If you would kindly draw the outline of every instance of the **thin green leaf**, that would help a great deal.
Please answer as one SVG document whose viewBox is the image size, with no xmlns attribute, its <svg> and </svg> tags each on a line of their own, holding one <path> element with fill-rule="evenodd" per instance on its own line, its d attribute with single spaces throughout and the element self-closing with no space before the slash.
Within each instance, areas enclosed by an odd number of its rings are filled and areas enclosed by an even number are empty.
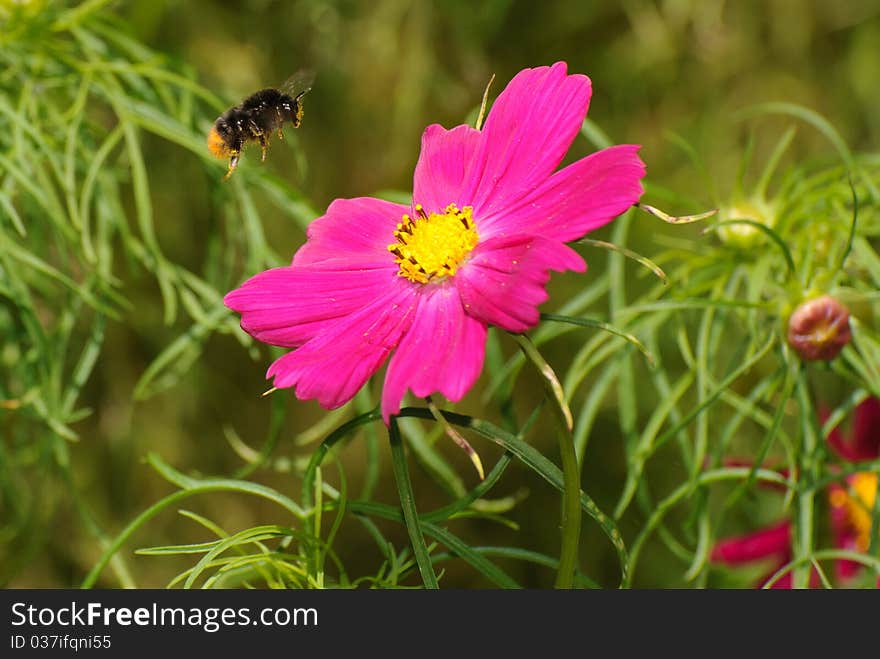
<svg viewBox="0 0 880 659">
<path fill-rule="evenodd" d="M 616 245 L 613 243 L 587 238 L 582 238 L 575 243 L 598 247 L 608 250 L 617 252 L 647 268 L 656 275 L 664 285 L 668 285 L 668 278 L 664 271 L 655 263 L 646 257 L 627 248 Z"/>
<path fill-rule="evenodd" d="M 564 323 L 586 327 L 600 329 L 622 338 L 633 345 L 643 354 L 649 365 L 653 367 L 655 363 L 654 357 L 651 353 L 639 339 L 633 335 L 619 329 L 608 323 L 592 319 L 567 316 L 549 313 L 541 313 L 541 319 L 544 320 Z"/>
<path fill-rule="evenodd" d="M 423 582 L 426 588 L 435 590 L 439 587 L 433 569 L 416 508 L 402 441 L 396 420 L 392 418 L 389 425 L 389 440 L 391 445 L 392 461 L 393 470 L 398 489 L 404 520 Z"/>
<path fill-rule="evenodd" d="M 443 411 L 444 415 L 450 423 L 467 428 L 505 448 L 547 482 L 560 491 L 563 491 L 563 478 L 561 470 L 533 447 L 514 435 L 488 422 L 464 415 Z M 597 522 L 616 550 L 621 563 L 621 588 L 627 587 L 629 583 L 628 571 L 624 567 L 627 563 L 627 551 L 621 535 L 612 519 L 605 515 L 588 495 L 581 491 L 580 496 L 580 507 L 593 519 Z M 431 418 L 430 411 L 425 409 L 408 407 L 402 409 L 399 416 L 411 416 L 419 418 Z"/>
</svg>

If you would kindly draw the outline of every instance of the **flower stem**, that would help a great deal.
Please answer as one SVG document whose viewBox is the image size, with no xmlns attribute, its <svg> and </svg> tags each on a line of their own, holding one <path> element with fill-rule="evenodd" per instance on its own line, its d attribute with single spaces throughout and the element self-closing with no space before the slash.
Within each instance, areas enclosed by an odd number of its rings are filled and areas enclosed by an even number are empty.
<svg viewBox="0 0 880 659">
<path fill-rule="evenodd" d="M 422 531 L 416 507 L 402 441 L 396 419 L 391 417 L 389 427 L 389 438 L 391 450 L 393 471 L 398 490 L 405 523 L 418 567 L 425 587 L 431 589 L 439 588 Z"/>
<path fill-rule="evenodd" d="M 565 399 L 562 388 L 554 372 L 528 337 L 521 334 L 512 335 L 529 361 L 533 364 L 540 374 L 555 422 L 563 473 L 563 494 L 561 524 L 562 530 L 562 540 L 555 587 L 563 589 L 572 588 L 578 557 L 581 524 L 580 477 L 577 456 L 575 450 L 572 431 L 573 426 L 571 413 Z"/>
<path fill-rule="evenodd" d="M 795 551 L 794 560 L 799 562 L 793 572 L 793 588 L 809 588 L 811 571 L 810 560 L 813 556 L 814 514 L 814 498 L 815 488 L 811 486 L 817 478 L 815 455 L 818 437 L 814 408 L 807 387 L 805 378 L 801 376 L 797 385 L 798 399 L 801 415 L 802 434 L 798 470 L 798 492 L 796 501 L 795 542 Z"/>
</svg>

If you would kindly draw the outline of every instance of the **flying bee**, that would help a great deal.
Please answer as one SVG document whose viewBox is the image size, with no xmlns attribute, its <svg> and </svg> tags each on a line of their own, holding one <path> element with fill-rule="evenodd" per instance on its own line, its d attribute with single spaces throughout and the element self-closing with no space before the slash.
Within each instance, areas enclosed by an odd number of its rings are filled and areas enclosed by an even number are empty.
<svg viewBox="0 0 880 659">
<path fill-rule="evenodd" d="M 208 134 L 207 143 L 210 152 L 219 159 L 229 158 L 229 165 L 224 180 L 229 178 L 237 165 L 243 148 L 249 141 L 259 142 L 262 153 L 262 160 L 265 160 L 271 134 L 277 130 L 279 139 L 283 139 L 283 124 L 288 121 L 296 128 L 300 126 L 303 114 L 302 97 L 310 90 L 315 76 L 311 71 L 300 70 L 282 85 L 280 90 L 273 88 L 267 88 L 254 93 L 239 104 L 229 109 L 217 118 Z"/>
</svg>

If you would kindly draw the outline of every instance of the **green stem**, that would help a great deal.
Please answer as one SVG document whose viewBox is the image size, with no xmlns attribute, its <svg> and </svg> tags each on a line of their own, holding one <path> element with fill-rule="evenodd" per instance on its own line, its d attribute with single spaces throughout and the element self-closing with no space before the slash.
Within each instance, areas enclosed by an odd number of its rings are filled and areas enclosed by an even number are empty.
<svg viewBox="0 0 880 659">
<path fill-rule="evenodd" d="M 389 438 L 391 449 L 393 471 L 398 489 L 403 516 L 418 567 L 425 587 L 431 589 L 439 588 L 422 531 L 420 522 L 416 508 L 403 445 L 396 419 L 392 418 L 389 425 Z"/>
<path fill-rule="evenodd" d="M 813 561 L 832 560 L 838 561 L 843 560 L 856 562 L 873 570 L 880 575 L 880 560 L 872 556 L 866 555 L 856 551 L 831 549 L 815 551 L 811 556 L 804 559 L 796 559 L 778 569 L 764 584 L 762 588 L 769 589 L 783 576 L 800 565 L 805 560 L 811 565 Z"/>
<path fill-rule="evenodd" d="M 575 570 L 577 566 L 581 525 L 580 480 L 579 467 L 572 434 L 572 418 L 560 384 L 552 369 L 526 335 L 515 334 L 514 337 L 526 357 L 541 374 L 546 396 L 553 414 L 561 459 L 563 476 L 562 513 L 561 517 L 562 539 L 555 588 L 568 589 L 573 587 Z"/>
<path fill-rule="evenodd" d="M 793 571 L 793 587 L 800 589 L 809 588 L 811 568 L 810 560 L 813 554 L 815 488 L 811 486 L 818 475 L 816 471 L 815 455 L 817 443 L 817 428 L 814 410 L 805 379 L 801 373 L 797 387 L 799 407 L 801 412 L 802 438 L 799 463 L 798 486 L 795 527 L 795 551 L 794 560 L 797 564 Z"/>
</svg>

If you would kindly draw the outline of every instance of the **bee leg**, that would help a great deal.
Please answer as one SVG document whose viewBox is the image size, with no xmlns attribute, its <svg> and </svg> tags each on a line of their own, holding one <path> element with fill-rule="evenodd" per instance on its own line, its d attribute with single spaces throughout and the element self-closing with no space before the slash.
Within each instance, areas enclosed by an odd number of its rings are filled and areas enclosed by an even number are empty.
<svg viewBox="0 0 880 659">
<path fill-rule="evenodd" d="M 291 120 L 295 128 L 297 128 L 300 126 L 303 116 L 303 106 L 300 100 L 303 94 L 301 94 L 296 97 L 292 113 Z"/>
<path fill-rule="evenodd" d="M 280 109 L 276 110 L 277 127 L 278 125 L 277 132 L 279 140 L 284 140 L 283 130 L 282 126 L 283 128 L 284 117 Z"/>
<path fill-rule="evenodd" d="M 239 159 L 239 154 L 236 154 L 231 157 L 227 173 L 224 175 L 223 179 L 224 181 L 228 180 L 231 176 L 238 163 Z"/>
<path fill-rule="evenodd" d="M 260 133 L 259 138 L 260 145 L 261 149 L 261 161 L 265 161 L 268 147 L 268 140 L 264 133 Z"/>
</svg>

